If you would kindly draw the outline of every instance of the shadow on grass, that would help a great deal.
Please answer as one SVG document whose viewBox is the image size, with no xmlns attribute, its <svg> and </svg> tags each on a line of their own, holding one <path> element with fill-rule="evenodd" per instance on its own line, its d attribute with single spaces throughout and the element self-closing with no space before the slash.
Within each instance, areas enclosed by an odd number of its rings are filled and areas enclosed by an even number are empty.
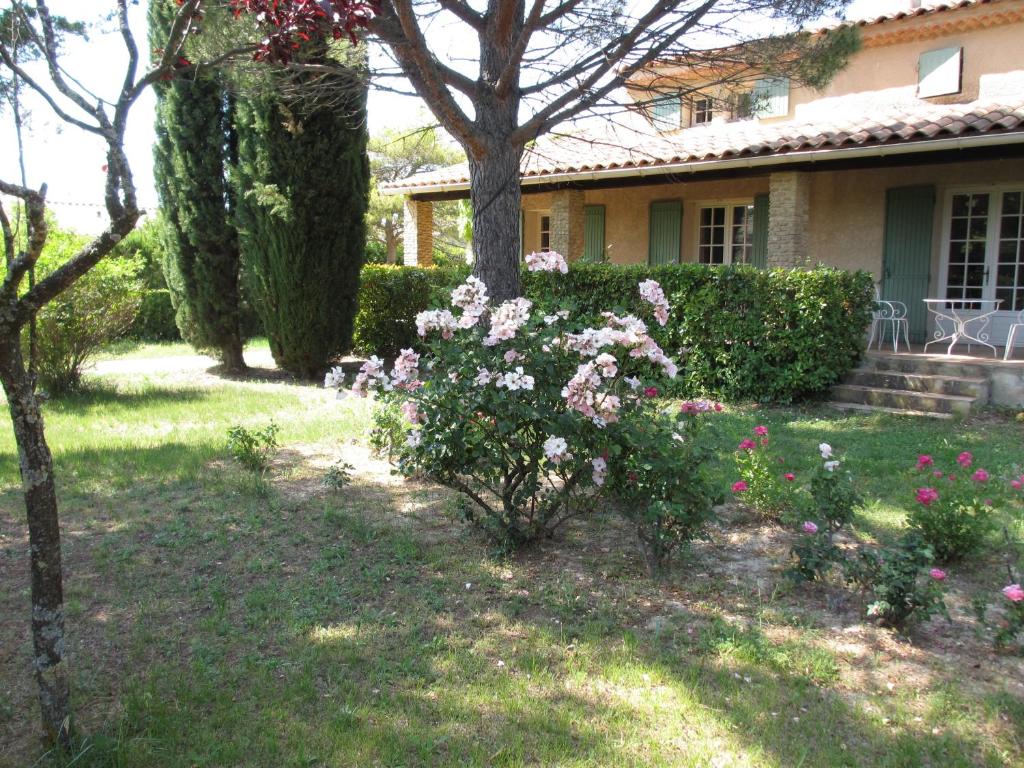
<svg viewBox="0 0 1024 768">
<path fill-rule="evenodd" d="M 969 766 L 979 764 L 984 738 L 951 731 L 938 737 L 906 722 L 884 723 L 879 713 L 830 687 L 820 672 L 787 662 L 756 629 L 693 636 L 681 619 L 654 633 L 635 629 L 635 606 L 618 604 L 599 610 L 564 589 L 562 573 L 532 573 L 524 589 L 500 573 L 507 565 L 489 560 L 479 541 L 460 530 L 447 540 L 428 542 L 414 528 L 393 521 L 400 511 L 381 501 L 395 490 L 366 484 L 335 496 L 301 501 L 218 496 L 208 488 L 197 488 L 187 518 L 171 506 L 148 516 L 125 511 L 123 525 L 113 532 L 83 531 L 76 544 L 85 549 L 91 536 L 99 581 L 86 609 L 72 619 L 82 639 L 117 626 L 124 657 L 95 683 L 103 690 L 122 690 L 123 717 L 107 722 L 75 765 L 266 765 L 498 766 L 559 765 Z M 707 618 L 713 609 L 695 607 L 691 617 Z"/>
</svg>

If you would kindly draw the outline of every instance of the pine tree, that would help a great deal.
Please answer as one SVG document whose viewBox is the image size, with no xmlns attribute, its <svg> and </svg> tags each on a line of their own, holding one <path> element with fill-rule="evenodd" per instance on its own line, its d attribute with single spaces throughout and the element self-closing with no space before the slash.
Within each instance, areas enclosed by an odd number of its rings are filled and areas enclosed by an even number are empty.
<svg viewBox="0 0 1024 768">
<path fill-rule="evenodd" d="M 303 83 L 290 81 L 287 88 L 261 88 L 239 101 L 235 122 L 239 138 L 238 166 L 234 178 L 238 206 L 238 226 L 248 287 L 266 330 L 274 359 L 280 367 L 306 379 L 321 375 L 334 357 L 347 350 L 351 342 L 359 275 L 365 252 L 365 214 L 368 204 L 369 174 L 366 125 L 366 78 L 360 66 L 354 64 L 346 75 L 332 75 L 333 83 L 317 82 L 317 93 L 330 93 L 330 98 L 322 100 L 303 97 Z"/>
<path fill-rule="evenodd" d="M 164 271 L 176 313 L 176 322 L 184 338 L 195 347 L 215 351 L 228 371 L 244 370 L 243 339 L 240 329 L 239 251 L 237 233 L 234 229 L 227 175 L 236 148 L 232 124 L 234 98 L 227 93 L 220 75 L 208 73 L 158 83 L 156 89 L 158 98 L 154 155 L 155 177 L 163 214 Z M 176 0 L 152 0 L 149 7 L 150 40 L 165 39 L 178 7 Z"/>
</svg>

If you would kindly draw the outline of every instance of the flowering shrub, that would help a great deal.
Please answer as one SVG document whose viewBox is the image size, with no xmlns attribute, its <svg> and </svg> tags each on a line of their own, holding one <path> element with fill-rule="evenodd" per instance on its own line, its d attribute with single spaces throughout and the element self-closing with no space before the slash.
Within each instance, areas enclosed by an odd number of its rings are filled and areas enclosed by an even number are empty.
<svg viewBox="0 0 1024 768">
<path fill-rule="evenodd" d="M 736 448 L 736 465 L 740 479 L 733 484 L 732 490 L 746 504 L 766 520 L 779 520 L 785 512 L 792 509 L 795 499 L 794 490 L 791 484 L 795 478 L 794 474 L 781 472 L 781 459 L 773 455 L 767 426 L 759 425 L 753 428 L 751 436 L 742 440 Z"/>
<path fill-rule="evenodd" d="M 866 611 L 868 617 L 877 619 L 883 625 L 903 629 L 938 615 L 950 618 L 943 597 L 947 573 L 941 569 L 932 567 L 933 552 L 919 535 L 912 533 L 905 536 L 896 546 L 879 549 L 864 546 L 855 558 L 847 562 L 844 569 L 847 581 L 860 588 L 868 600 Z"/>
<path fill-rule="evenodd" d="M 956 561 L 976 551 L 993 531 L 996 525 L 993 507 L 1002 496 L 1002 490 L 985 469 L 973 467 L 973 455 L 965 451 L 957 457 L 958 470 L 945 473 L 936 467 L 934 459 L 929 455 L 921 455 L 916 463 L 915 484 L 915 503 L 908 517 L 908 523 L 932 549 L 940 562 Z"/>
<path fill-rule="evenodd" d="M 610 473 L 608 486 L 617 498 L 623 515 L 633 522 L 651 575 L 659 572 L 678 549 L 699 536 L 712 516 L 716 495 L 706 464 L 713 454 L 705 440 L 709 415 L 721 410 L 720 404 L 703 401 L 683 403 L 677 413 L 661 413 L 651 422 L 620 433 L 622 442 L 613 451 L 615 471 Z"/>
<path fill-rule="evenodd" d="M 397 464 L 404 473 L 423 475 L 461 492 L 472 502 L 467 516 L 504 545 L 515 546 L 549 534 L 567 519 L 592 507 L 594 496 L 610 491 L 605 484 L 609 474 L 620 475 L 622 457 L 636 458 L 637 445 L 652 450 L 652 462 L 676 475 L 689 472 L 687 447 L 670 439 L 654 452 L 651 432 L 668 428 L 653 401 L 659 382 L 676 375 L 676 366 L 649 334 L 647 326 L 639 317 L 604 312 L 601 323 L 591 327 L 573 319 L 566 308 L 535 311 L 529 299 L 519 298 L 491 307 L 484 284 L 472 276 L 451 292 L 451 307 L 422 311 L 416 318 L 417 331 L 429 351 L 423 358 L 410 348 L 402 350 L 389 377 L 381 361 L 371 356 L 355 379 L 351 391 L 360 396 L 374 391 L 385 406 L 400 407 L 405 423 L 405 441 L 397 450 Z M 529 257 L 529 270 L 548 273 L 554 294 L 565 262 L 559 254 L 547 253 Z M 668 306 L 656 285 L 645 284 L 642 290 L 656 320 L 661 321 Z M 648 500 L 677 504 L 678 486 L 651 477 L 644 482 L 665 489 L 665 498 Z M 339 368 L 327 375 L 326 386 L 340 387 L 343 377 Z"/>
</svg>

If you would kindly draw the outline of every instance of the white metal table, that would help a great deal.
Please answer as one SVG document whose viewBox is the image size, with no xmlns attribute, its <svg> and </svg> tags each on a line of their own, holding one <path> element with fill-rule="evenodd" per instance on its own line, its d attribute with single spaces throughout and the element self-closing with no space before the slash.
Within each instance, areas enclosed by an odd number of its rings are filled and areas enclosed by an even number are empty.
<svg viewBox="0 0 1024 768">
<path fill-rule="evenodd" d="M 936 319 L 936 328 L 933 339 L 925 344 L 925 352 L 930 344 L 950 341 L 946 355 L 952 354 L 953 347 L 960 343 L 967 343 L 969 352 L 972 344 L 986 346 L 992 350 L 995 357 L 998 353 L 995 346 L 989 342 L 989 328 L 991 316 L 999 309 L 1002 299 L 924 299 L 927 309 Z M 975 324 L 973 331 L 969 328 L 969 324 Z M 950 325 L 952 330 L 948 330 L 944 322 Z"/>
</svg>

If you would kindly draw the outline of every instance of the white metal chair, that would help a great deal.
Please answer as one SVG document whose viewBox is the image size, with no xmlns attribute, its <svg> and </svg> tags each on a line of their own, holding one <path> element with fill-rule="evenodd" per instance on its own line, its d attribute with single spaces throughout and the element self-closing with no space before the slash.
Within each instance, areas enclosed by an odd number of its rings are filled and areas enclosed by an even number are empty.
<svg viewBox="0 0 1024 768">
<path fill-rule="evenodd" d="M 868 345 L 869 349 L 878 334 L 878 350 L 882 347 L 888 329 L 893 345 L 893 351 L 897 353 L 901 331 L 908 351 L 910 347 L 909 340 L 909 332 L 908 309 L 903 302 L 896 301 L 882 300 L 876 286 L 875 297 L 875 307 L 872 313 L 872 321 Z"/>
<path fill-rule="evenodd" d="M 1017 313 L 1016 321 L 1010 327 L 1006 341 L 1006 345 L 1004 355 L 1004 360 L 1010 360 L 1013 352 L 1014 344 L 1017 332 L 1024 328 L 1024 308 Z"/>
</svg>

